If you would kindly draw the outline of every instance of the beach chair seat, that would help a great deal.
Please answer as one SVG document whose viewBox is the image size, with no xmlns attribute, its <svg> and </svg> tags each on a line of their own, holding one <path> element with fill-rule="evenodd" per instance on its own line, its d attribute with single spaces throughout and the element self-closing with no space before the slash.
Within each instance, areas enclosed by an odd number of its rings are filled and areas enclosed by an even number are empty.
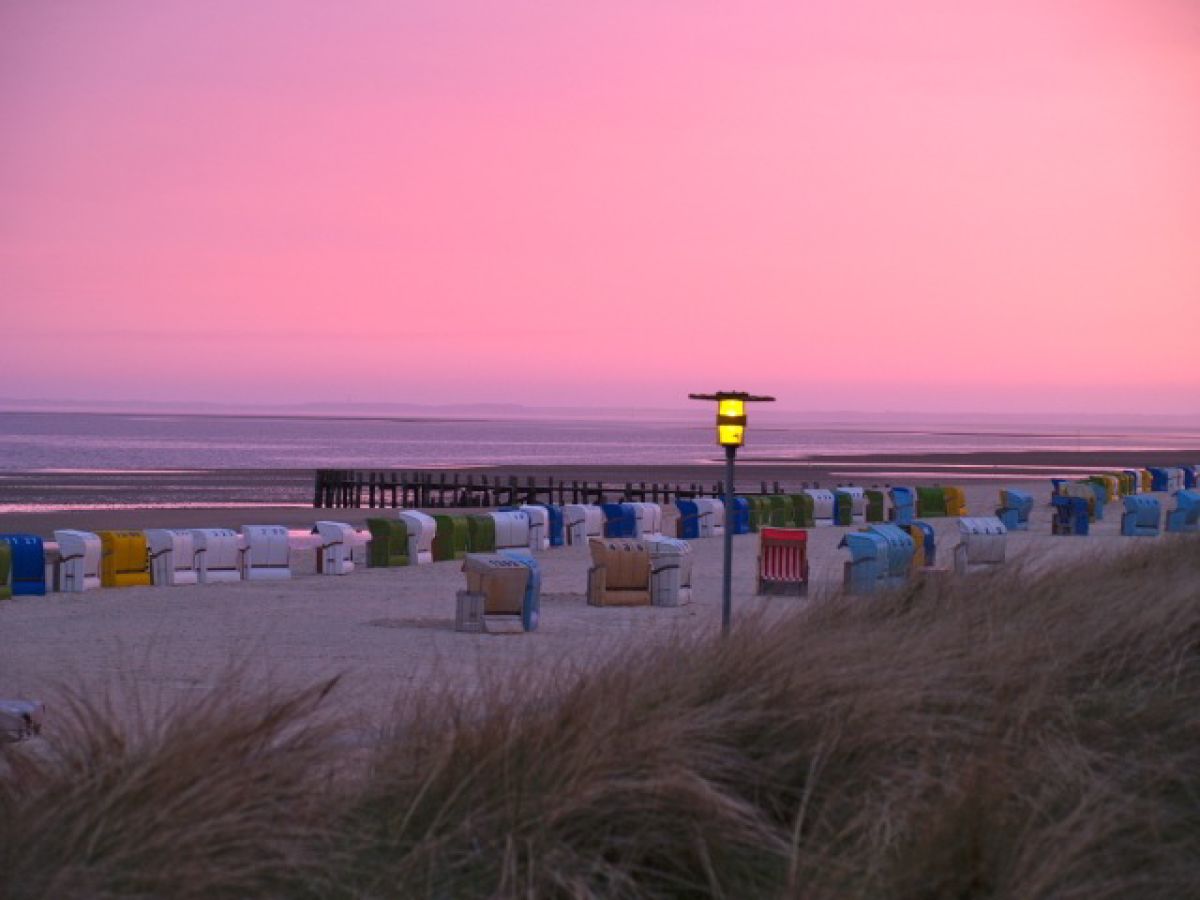
<svg viewBox="0 0 1200 900">
<path fill-rule="evenodd" d="M 146 538 L 142 532 L 132 531 L 103 530 L 96 533 L 101 540 L 101 586 L 109 587 L 147 586 L 151 584 L 148 549 Z"/>
<path fill-rule="evenodd" d="M 71 529 L 53 531 L 59 547 L 58 579 L 55 588 L 65 592 L 82 592 L 101 587 L 100 571 L 101 565 L 101 539 L 97 534 Z"/>
<path fill-rule="evenodd" d="M 652 600 L 650 590 L 651 569 L 649 549 L 645 542 L 634 539 L 593 539 L 588 540 L 593 564 L 588 572 L 587 591 L 589 605 L 599 606 L 638 606 L 651 605 Z"/>
<path fill-rule="evenodd" d="M 999 517 L 960 517 L 958 523 L 960 542 L 954 549 L 954 559 L 955 571 L 964 575 L 972 565 L 1000 565 L 1006 560 L 1007 529 Z"/>
<path fill-rule="evenodd" d="M 1058 494 L 1052 497 L 1052 508 L 1053 512 L 1052 527 L 1052 535 L 1069 535 L 1084 536 L 1088 535 L 1090 518 L 1088 502 L 1088 498 L 1072 496 L 1065 494 Z"/>
<path fill-rule="evenodd" d="M 891 522 L 902 527 L 908 527 L 915 518 L 916 495 L 914 489 L 906 486 L 897 486 L 889 489 L 889 496 L 891 504 L 890 517 Z"/>
<path fill-rule="evenodd" d="M 466 556 L 469 546 L 469 525 L 466 517 L 461 515 L 443 515 L 434 515 L 436 529 L 432 546 L 433 561 L 445 561 L 462 559 Z"/>
<path fill-rule="evenodd" d="M 12 596 L 40 596 L 46 594 L 46 557 L 42 538 L 36 535 L 17 533 L 0 534 L 0 539 L 8 548 L 10 556 L 10 574 L 7 582 Z"/>
<path fill-rule="evenodd" d="M 469 553 L 463 558 L 462 571 L 466 577 L 467 589 L 458 593 L 457 600 L 456 629 L 462 631 L 501 633 L 524 633 L 526 620 L 531 620 L 536 628 L 536 615 L 527 615 L 527 605 L 530 597 L 528 587 L 535 568 L 509 555 Z"/>
<path fill-rule="evenodd" d="M 174 529 L 146 529 L 144 533 L 149 557 L 151 581 L 156 586 L 177 586 L 197 584 L 199 579 L 196 563 L 195 541 L 190 530 Z"/>
<path fill-rule="evenodd" d="M 242 576 L 241 570 L 242 550 L 240 535 L 231 529 L 217 528 L 189 529 L 192 538 L 196 569 L 199 582 L 203 584 L 226 583 L 240 581 Z"/>
<path fill-rule="evenodd" d="M 650 593 L 652 605 L 673 607 L 688 604 L 692 599 L 692 554 L 690 544 L 683 540 L 660 536 L 646 540 L 650 561 Z"/>
<path fill-rule="evenodd" d="M 359 542 L 356 530 L 347 523 L 323 520 L 315 523 L 311 531 L 319 537 L 317 552 L 317 574 L 332 576 L 351 574 L 354 570 L 353 549 Z"/>
<path fill-rule="evenodd" d="M 808 593 L 809 575 L 809 564 L 807 552 L 808 532 L 802 529 L 769 527 L 760 530 L 757 566 L 756 593 L 760 595 L 780 593 L 804 596 Z"/>
<path fill-rule="evenodd" d="M 1184 490 L 1175 494 L 1176 508 L 1167 512 L 1166 531 L 1174 533 L 1194 533 L 1200 530 L 1200 490 Z"/>
<path fill-rule="evenodd" d="M 1121 535 L 1126 536 L 1141 536 L 1154 537 L 1160 533 L 1161 509 L 1158 498 L 1148 495 L 1136 495 L 1123 498 L 1124 510 L 1121 520 Z"/>
<path fill-rule="evenodd" d="M 602 537 L 605 517 L 601 507 L 593 504 L 568 504 L 563 507 L 564 527 L 564 533 L 567 543 L 573 546 L 581 546 L 586 545 L 590 537 Z"/>
</svg>

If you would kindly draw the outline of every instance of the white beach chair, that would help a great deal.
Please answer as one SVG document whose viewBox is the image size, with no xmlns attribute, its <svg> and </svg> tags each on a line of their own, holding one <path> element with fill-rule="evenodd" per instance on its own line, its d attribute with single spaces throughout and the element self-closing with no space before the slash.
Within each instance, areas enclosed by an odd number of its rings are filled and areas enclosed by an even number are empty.
<svg viewBox="0 0 1200 900">
<path fill-rule="evenodd" d="M 147 541 L 152 582 L 155 586 L 174 586 L 196 584 L 199 580 L 196 564 L 195 542 L 191 531 L 167 529 L 145 529 L 144 533 Z"/>
<path fill-rule="evenodd" d="M 55 530 L 54 535 L 60 551 L 59 565 L 60 579 L 58 589 L 64 592 L 82 592 L 100 587 L 101 539 L 94 533 L 75 530 Z"/>
</svg>

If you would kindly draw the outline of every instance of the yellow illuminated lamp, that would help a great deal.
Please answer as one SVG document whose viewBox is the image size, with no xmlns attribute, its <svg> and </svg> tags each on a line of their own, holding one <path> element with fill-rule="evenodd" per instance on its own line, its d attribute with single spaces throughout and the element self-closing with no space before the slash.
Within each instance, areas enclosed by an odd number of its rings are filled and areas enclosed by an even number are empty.
<svg viewBox="0 0 1200 900">
<path fill-rule="evenodd" d="M 722 446 L 741 447 L 744 443 L 744 436 L 746 421 L 745 401 L 740 398 L 725 398 L 718 401 L 717 420 L 718 443 Z"/>
</svg>

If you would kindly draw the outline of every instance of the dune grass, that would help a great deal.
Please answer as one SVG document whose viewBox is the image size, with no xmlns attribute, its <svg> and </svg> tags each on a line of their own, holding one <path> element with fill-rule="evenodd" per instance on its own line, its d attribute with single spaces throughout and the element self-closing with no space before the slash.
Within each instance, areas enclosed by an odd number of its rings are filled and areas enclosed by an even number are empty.
<svg viewBox="0 0 1200 900">
<path fill-rule="evenodd" d="M 930 582 L 872 600 L 826 597 L 783 619 L 741 621 L 731 638 L 684 641 L 628 652 L 594 672 L 568 678 L 554 668 L 467 698 L 431 687 L 410 701 L 367 750 L 347 749 L 343 724 L 329 714 L 330 684 L 283 696 L 237 688 L 234 678 L 202 700 L 147 723 L 115 724 L 104 708 L 81 700 L 56 712 L 47 746 L 7 748 L 0 769 L 0 897 L 896 897 L 1195 897 L 1200 883 L 1200 540 L 1147 542 L 1117 558 L 1038 577 L 1015 568 L 963 580 Z"/>
</svg>

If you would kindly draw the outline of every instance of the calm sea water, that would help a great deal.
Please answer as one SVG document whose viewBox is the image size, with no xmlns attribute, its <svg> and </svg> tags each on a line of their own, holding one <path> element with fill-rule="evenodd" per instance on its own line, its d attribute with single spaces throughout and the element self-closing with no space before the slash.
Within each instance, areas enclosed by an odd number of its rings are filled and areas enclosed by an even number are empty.
<svg viewBox="0 0 1200 900">
<path fill-rule="evenodd" d="M 99 471 L 229 468 L 273 468 L 462 467 L 482 465 L 674 465 L 715 461 L 711 427 L 704 423 L 567 421 L 346 419 L 285 417 L 36 413 L 0 413 L 0 469 Z M 1161 450 L 1200 447 L 1200 429 L 1162 428 L 1125 432 L 1109 428 L 1058 429 L 960 425 L 924 428 L 849 426 L 755 425 L 742 458 L 801 459 L 809 455 L 1034 450 Z"/>
</svg>

